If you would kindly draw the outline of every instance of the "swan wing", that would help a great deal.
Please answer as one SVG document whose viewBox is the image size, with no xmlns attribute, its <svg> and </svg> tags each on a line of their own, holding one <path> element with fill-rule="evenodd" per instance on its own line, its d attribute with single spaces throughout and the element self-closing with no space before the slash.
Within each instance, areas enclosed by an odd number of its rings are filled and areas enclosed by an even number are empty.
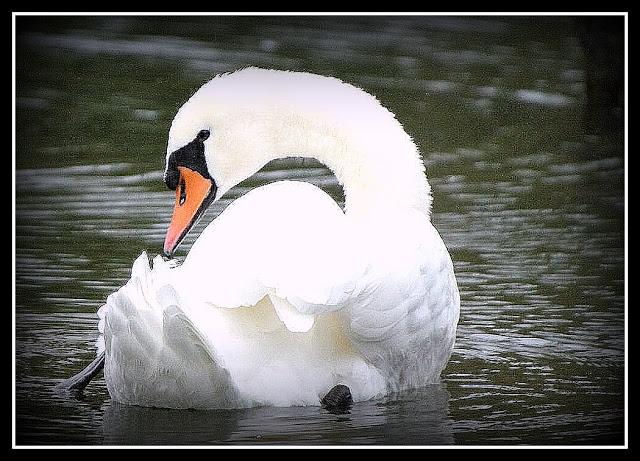
<svg viewBox="0 0 640 461">
<path fill-rule="evenodd" d="M 355 254 L 345 220 L 345 215 L 334 200 L 315 186 L 305 182 L 279 181 L 253 190 L 235 201 L 207 227 L 195 243 L 179 270 L 184 292 L 217 307 L 232 308 L 252 306 L 268 296 L 280 318 L 291 331 L 306 331 L 312 327 L 314 315 L 341 309 L 356 290 L 358 282 L 365 270 L 365 262 Z"/>
<path fill-rule="evenodd" d="M 385 370 L 387 385 L 396 389 L 421 386 L 435 381 L 446 363 L 452 350 L 459 313 L 460 301 L 451 259 L 440 236 L 429 222 L 396 221 L 410 226 L 406 238 L 392 246 L 372 253 L 374 260 L 363 284 L 367 294 L 353 300 L 350 306 L 349 330 L 355 345 L 363 356 L 380 370 Z"/>
<path fill-rule="evenodd" d="M 100 336 L 98 348 L 106 348 L 105 375 L 110 394 L 120 402 L 177 408 L 194 407 L 236 407 L 238 402 L 235 388 L 227 370 L 220 366 L 221 360 L 211 348 L 210 344 L 181 306 L 179 295 L 171 284 L 171 267 L 159 257 L 155 257 L 151 271 L 147 254 L 143 252 L 135 261 L 129 281 L 120 289 L 108 297 L 106 304 L 98 311 Z"/>
</svg>

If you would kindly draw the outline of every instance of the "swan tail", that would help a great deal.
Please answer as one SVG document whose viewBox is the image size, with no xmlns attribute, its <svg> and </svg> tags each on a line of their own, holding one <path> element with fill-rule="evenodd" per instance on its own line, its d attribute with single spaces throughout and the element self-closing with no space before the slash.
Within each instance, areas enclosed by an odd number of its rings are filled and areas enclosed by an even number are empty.
<svg viewBox="0 0 640 461">
<path fill-rule="evenodd" d="M 219 365 L 215 352 L 185 312 L 178 293 L 172 284 L 172 265 L 158 256 L 153 261 L 153 270 L 149 266 L 148 255 L 144 251 L 133 264 L 131 277 L 125 285 L 107 298 L 106 304 L 98 310 L 100 338 L 97 343 L 98 353 L 105 352 L 105 378 L 110 395 L 114 400 L 129 404 L 181 408 L 223 408 L 236 406 L 236 394 L 227 371 Z"/>
</svg>

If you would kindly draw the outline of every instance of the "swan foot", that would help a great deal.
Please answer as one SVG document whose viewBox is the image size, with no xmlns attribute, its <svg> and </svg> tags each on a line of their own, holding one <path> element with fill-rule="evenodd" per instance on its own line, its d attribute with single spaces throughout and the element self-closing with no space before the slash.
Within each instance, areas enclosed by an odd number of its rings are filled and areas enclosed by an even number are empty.
<svg viewBox="0 0 640 461">
<path fill-rule="evenodd" d="M 80 393 L 99 372 L 103 370 L 105 359 L 105 353 L 104 351 L 95 358 L 90 364 L 77 374 L 63 381 L 55 386 L 56 390 L 63 393 Z"/>
<path fill-rule="evenodd" d="M 339 384 L 333 387 L 321 400 L 321 406 L 329 411 L 329 412 L 338 414 L 343 413 L 347 413 L 353 404 L 352 396 L 348 386 Z"/>
</svg>

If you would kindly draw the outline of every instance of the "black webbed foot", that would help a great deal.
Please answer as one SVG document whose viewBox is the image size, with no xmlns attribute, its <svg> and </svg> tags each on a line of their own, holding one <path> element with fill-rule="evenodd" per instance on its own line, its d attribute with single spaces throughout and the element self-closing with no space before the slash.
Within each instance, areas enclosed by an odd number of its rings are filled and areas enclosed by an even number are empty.
<svg viewBox="0 0 640 461">
<path fill-rule="evenodd" d="M 59 393 L 66 393 L 72 395 L 78 395 L 82 393 L 82 391 L 97 374 L 104 369 L 105 353 L 103 350 L 84 370 L 56 385 L 55 388 Z"/>
<path fill-rule="evenodd" d="M 348 413 L 353 404 L 352 396 L 348 386 L 339 384 L 333 387 L 321 400 L 321 406 L 329 411 L 329 412 L 338 414 L 343 413 Z"/>
</svg>

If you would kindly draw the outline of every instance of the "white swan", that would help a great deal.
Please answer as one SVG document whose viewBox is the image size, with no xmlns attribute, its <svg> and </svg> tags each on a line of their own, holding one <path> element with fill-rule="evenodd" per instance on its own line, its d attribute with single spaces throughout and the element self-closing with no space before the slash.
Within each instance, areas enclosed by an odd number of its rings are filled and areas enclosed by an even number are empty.
<svg viewBox="0 0 640 461">
<path fill-rule="evenodd" d="M 201 234 L 179 267 L 156 256 L 151 270 L 145 252 L 134 262 L 131 279 L 100 308 L 98 350 L 106 350 L 105 380 L 112 399 L 123 403 L 174 408 L 232 408 L 262 405 L 318 405 L 321 397 L 338 383 L 349 386 L 355 402 L 436 382 L 451 353 L 459 314 L 459 296 L 451 260 L 441 238 L 430 222 L 430 189 L 417 148 L 396 119 L 371 95 L 338 79 L 304 73 L 249 68 L 219 76 L 202 86 L 178 111 L 169 133 L 165 182 L 177 191 L 174 215 L 165 242 L 165 252 L 171 254 L 206 206 L 273 159 L 294 156 L 314 157 L 330 167 L 345 190 L 345 212 L 319 188 L 304 182 L 282 181 L 254 189 L 228 206 Z"/>
</svg>

